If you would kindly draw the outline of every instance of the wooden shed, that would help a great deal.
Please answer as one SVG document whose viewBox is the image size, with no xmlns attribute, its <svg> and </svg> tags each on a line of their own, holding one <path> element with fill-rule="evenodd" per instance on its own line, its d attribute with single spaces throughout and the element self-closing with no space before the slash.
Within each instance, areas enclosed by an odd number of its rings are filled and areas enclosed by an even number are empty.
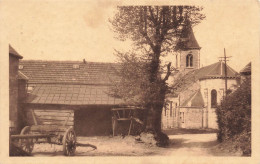
<svg viewBox="0 0 260 164">
<path fill-rule="evenodd" d="M 122 105 L 123 101 L 109 95 L 109 87 L 111 86 L 111 82 L 110 78 L 114 77 L 113 73 L 117 66 L 116 64 L 104 63 L 89 63 L 66 61 L 28 61 L 24 60 L 20 64 L 21 71 L 30 78 L 28 83 L 29 91 L 29 96 L 26 102 L 26 107 L 25 111 L 27 118 L 27 125 L 38 124 L 44 124 L 69 125 L 74 127 L 77 135 L 89 136 L 94 135 L 108 135 L 112 134 L 111 117 L 112 117 L 111 108 Z"/>
</svg>

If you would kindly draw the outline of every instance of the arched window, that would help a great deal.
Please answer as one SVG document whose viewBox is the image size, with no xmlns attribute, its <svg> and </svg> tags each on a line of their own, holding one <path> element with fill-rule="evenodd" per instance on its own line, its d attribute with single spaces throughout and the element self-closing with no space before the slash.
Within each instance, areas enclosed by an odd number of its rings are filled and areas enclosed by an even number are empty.
<svg viewBox="0 0 260 164">
<path fill-rule="evenodd" d="M 217 105 L 217 92 L 214 88 L 211 92 L 211 107 L 216 107 Z"/>
<path fill-rule="evenodd" d="M 193 67 L 193 55 L 192 54 L 188 54 L 186 57 L 186 67 Z"/>
</svg>

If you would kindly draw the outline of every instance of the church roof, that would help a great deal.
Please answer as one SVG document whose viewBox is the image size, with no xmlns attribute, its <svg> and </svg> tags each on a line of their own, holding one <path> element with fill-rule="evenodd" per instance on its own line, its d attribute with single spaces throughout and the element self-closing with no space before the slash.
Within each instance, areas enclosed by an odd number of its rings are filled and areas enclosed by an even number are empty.
<svg viewBox="0 0 260 164">
<path fill-rule="evenodd" d="M 250 75 L 251 73 L 251 62 L 247 64 L 240 72 L 240 74 L 246 75 Z"/>
<path fill-rule="evenodd" d="M 225 78 L 225 63 L 221 61 L 216 63 L 215 63 L 205 67 L 203 67 L 197 70 L 195 70 L 195 73 L 198 78 L 198 79 L 203 80 L 201 79 L 218 78 Z M 227 65 L 227 78 L 236 78 L 238 74 L 237 72 Z"/>
<path fill-rule="evenodd" d="M 186 27 L 185 25 L 181 33 L 180 39 L 176 46 L 178 50 L 184 50 L 197 49 L 201 49 L 201 48 L 198 43 L 196 39 L 190 22 L 188 20 Z"/>
<path fill-rule="evenodd" d="M 193 107 L 203 107 L 204 105 L 204 101 L 201 93 L 199 89 L 197 92 L 196 92 L 189 98 L 183 103 L 180 105 L 183 107 L 188 107 L 186 106 Z"/>
<path fill-rule="evenodd" d="M 176 90 L 178 92 L 183 90 L 198 80 L 211 79 L 224 79 L 225 77 L 225 66 L 224 62 L 220 62 L 222 61 L 215 63 L 201 68 L 196 70 L 191 71 L 186 74 L 180 78 L 175 81 L 173 86 Z M 227 65 L 227 78 L 230 79 L 234 79 L 239 77 L 237 72 Z"/>
</svg>

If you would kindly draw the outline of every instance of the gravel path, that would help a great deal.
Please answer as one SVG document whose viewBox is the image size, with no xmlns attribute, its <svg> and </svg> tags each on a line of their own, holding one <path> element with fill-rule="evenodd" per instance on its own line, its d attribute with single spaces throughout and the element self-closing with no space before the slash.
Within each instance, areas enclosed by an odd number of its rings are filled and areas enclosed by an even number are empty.
<svg viewBox="0 0 260 164">
<path fill-rule="evenodd" d="M 212 133 L 208 134 L 191 134 L 173 135 L 169 135 L 170 141 L 170 145 L 166 148 L 162 148 L 141 143 L 136 142 L 133 137 L 127 137 L 123 138 L 118 136 L 116 137 L 107 137 L 109 136 L 101 137 L 78 137 L 78 142 L 83 143 L 88 143 L 97 146 L 96 150 L 90 147 L 77 147 L 76 156 L 116 156 L 114 155 L 121 156 L 140 156 L 155 155 L 178 156 L 202 156 L 200 155 L 212 156 L 211 148 L 217 145 L 216 137 L 216 133 Z M 63 156 L 62 150 L 62 146 L 57 145 L 43 144 L 35 144 L 34 151 L 33 149 L 32 155 L 37 156 Z"/>
</svg>

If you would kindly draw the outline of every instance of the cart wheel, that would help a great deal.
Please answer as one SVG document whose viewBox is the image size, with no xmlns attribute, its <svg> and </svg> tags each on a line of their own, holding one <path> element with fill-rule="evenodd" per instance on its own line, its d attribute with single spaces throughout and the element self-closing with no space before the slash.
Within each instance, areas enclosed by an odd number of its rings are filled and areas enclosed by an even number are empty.
<svg viewBox="0 0 260 164">
<path fill-rule="evenodd" d="M 73 156 L 75 154 L 76 146 L 76 135 L 74 130 L 72 129 L 74 128 L 71 128 L 67 129 L 67 130 L 64 135 L 63 138 L 62 143 L 63 141 L 63 149 L 64 155 L 69 156 Z"/>
<path fill-rule="evenodd" d="M 20 139 L 19 142 L 20 147 L 26 152 L 30 154 L 31 154 L 31 153 L 33 150 L 34 146 L 33 139 L 29 139 L 30 138 L 26 139 Z M 25 126 L 22 130 L 20 134 L 23 135 L 29 134 L 30 132 L 30 128 L 29 126 Z"/>
</svg>

